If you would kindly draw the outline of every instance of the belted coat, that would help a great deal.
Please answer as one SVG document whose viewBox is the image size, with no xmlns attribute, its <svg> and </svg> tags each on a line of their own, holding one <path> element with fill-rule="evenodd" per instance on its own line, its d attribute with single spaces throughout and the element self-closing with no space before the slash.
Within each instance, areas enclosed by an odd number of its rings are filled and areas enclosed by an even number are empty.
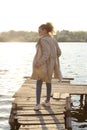
<svg viewBox="0 0 87 130">
<path fill-rule="evenodd" d="M 60 70 L 59 57 L 61 54 L 61 49 L 60 49 L 58 44 L 55 38 L 49 35 L 43 35 L 45 36 L 41 37 L 36 45 L 36 52 L 33 62 L 33 71 L 31 77 L 31 79 L 40 80 L 50 83 L 51 83 L 52 77 L 57 78 L 61 81 L 62 77 L 61 71 Z M 35 65 L 37 61 L 39 63 L 39 67 L 36 67 Z"/>
</svg>

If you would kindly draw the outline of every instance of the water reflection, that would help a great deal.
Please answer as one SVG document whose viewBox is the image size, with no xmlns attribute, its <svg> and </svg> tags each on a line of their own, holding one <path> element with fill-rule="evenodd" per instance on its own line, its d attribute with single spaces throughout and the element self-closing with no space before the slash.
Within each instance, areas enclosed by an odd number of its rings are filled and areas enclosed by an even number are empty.
<svg viewBox="0 0 87 130">
<path fill-rule="evenodd" d="M 74 129 L 75 129 L 75 125 L 77 124 L 78 128 L 83 128 L 80 130 L 84 130 L 85 127 L 87 130 L 87 104 L 85 104 L 85 97 L 87 96 L 83 95 L 80 95 L 79 97 L 79 101 L 77 98 L 77 100 L 73 100 L 72 103 L 72 110 L 71 111 L 72 121 Z"/>
</svg>

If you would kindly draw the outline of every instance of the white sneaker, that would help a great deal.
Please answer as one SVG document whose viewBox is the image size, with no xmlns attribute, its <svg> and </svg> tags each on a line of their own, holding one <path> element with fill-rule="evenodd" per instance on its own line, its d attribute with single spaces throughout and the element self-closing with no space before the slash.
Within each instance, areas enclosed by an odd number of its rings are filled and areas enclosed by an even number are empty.
<svg viewBox="0 0 87 130">
<path fill-rule="evenodd" d="M 41 105 L 39 104 L 37 105 L 35 105 L 34 109 L 35 111 L 39 111 L 41 109 Z"/>
<path fill-rule="evenodd" d="M 50 107 L 50 102 L 48 101 L 44 101 L 42 104 L 43 106 Z"/>
</svg>

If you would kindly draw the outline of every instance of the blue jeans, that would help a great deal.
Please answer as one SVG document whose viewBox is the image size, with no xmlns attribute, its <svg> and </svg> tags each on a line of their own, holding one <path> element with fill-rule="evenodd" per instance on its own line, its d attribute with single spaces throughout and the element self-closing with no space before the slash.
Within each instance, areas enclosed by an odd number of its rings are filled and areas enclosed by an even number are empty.
<svg viewBox="0 0 87 130">
<path fill-rule="evenodd" d="M 39 104 L 40 104 L 41 93 L 43 81 L 41 80 L 37 80 L 36 85 L 36 103 Z M 51 83 L 46 83 L 47 94 L 46 101 L 50 101 L 51 91 Z"/>
</svg>

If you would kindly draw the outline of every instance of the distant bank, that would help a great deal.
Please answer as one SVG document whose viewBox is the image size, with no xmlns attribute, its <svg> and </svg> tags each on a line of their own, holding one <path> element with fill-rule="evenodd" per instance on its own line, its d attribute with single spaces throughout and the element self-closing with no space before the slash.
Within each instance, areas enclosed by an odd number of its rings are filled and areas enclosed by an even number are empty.
<svg viewBox="0 0 87 130">
<path fill-rule="evenodd" d="M 28 31 L 17 31 L 11 30 L 7 32 L 1 32 L 0 35 L 0 42 L 37 42 L 38 38 L 39 38 L 38 36 L 38 32 Z M 57 31 L 54 36 L 57 40 L 59 42 L 87 42 L 87 32 L 83 31 L 73 31 L 63 30 L 61 31 Z"/>
</svg>

